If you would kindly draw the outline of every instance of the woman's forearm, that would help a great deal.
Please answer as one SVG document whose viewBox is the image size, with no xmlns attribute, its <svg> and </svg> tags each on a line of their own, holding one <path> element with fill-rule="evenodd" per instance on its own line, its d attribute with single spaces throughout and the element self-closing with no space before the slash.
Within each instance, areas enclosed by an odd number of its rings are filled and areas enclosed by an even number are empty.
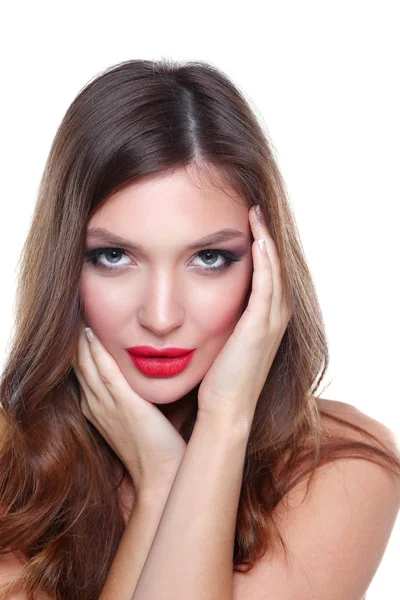
<svg viewBox="0 0 400 600">
<path fill-rule="evenodd" d="M 171 487 L 164 490 L 158 490 L 157 494 L 150 496 L 136 498 L 119 546 L 100 596 L 98 600 L 131 600 L 159 524 Z"/>
<path fill-rule="evenodd" d="M 197 421 L 170 493 L 148 556 L 133 596 L 133 600 L 153 600 L 158 597 L 167 600 L 179 598 L 190 600 L 232 600 L 233 588 L 233 552 L 237 514 L 248 435 L 238 429 L 237 425 L 223 424 L 215 420 L 205 418 Z"/>
</svg>

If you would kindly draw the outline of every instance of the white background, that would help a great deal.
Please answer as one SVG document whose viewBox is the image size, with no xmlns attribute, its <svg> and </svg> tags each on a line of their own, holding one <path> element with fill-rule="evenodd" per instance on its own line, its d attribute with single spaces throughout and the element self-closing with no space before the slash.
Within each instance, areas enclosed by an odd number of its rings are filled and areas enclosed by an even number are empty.
<svg viewBox="0 0 400 600">
<path fill-rule="evenodd" d="M 0 226 L 2 257 L 0 332 L 0 361 L 4 360 L 11 327 L 17 261 L 28 229 L 44 164 L 53 138 L 67 108 L 83 85 L 107 66 L 133 58 L 157 59 L 162 58 L 207 60 L 223 70 L 243 90 L 266 125 L 287 185 L 305 250 L 320 299 L 329 338 L 331 361 L 323 397 L 349 403 L 388 426 L 399 436 L 399 284 L 399 181 L 400 97 L 398 85 L 400 48 L 398 2 L 315 1 L 235 2 L 186 2 L 137 3 L 133 2 L 19 2 L 2 9 L 1 61 L 1 177 Z M 398 558 L 400 554 L 400 523 L 398 519 L 385 555 L 368 593 L 368 600 L 398 599 Z"/>
</svg>

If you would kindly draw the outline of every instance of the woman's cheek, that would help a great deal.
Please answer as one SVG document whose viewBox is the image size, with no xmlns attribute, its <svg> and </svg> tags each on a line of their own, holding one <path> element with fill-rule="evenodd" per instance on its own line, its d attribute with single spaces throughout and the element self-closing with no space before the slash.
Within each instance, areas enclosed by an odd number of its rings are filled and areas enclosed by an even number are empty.
<svg viewBox="0 0 400 600">
<path fill-rule="evenodd" d="M 205 286 L 200 277 L 197 286 L 185 295 L 186 300 L 185 311 L 189 322 L 196 323 L 209 334 L 220 336 L 229 336 L 247 305 L 251 290 L 251 265 L 247 265 L 247 271 L 237 273 L 235 277 L 225 278 L 213 286 Z M 82 306 L 82 314 L 84 321 L 96 331 L 105 339 L 114 339 L 116 331 L 126 330 L 127 322 L 136 313 L 125 285 L 118 286 L 115 280 L 108 286 L 108 282 L 91 276 L 90 272 L 82 276 L 80 286 L 80 294 Z"/>
<path fill-rule="evenodd" d="M 119 319 L 122 320 L 123 312 L 121 309 L 121 304 L 117 290 L 113 289 L 111 290 L 104 289 L 104 286 L 98 285 L 89 278 L 82 279 L 80 287 L 80 294 L 82 306 L 82 315 L 85 322 L 102 336 L 106 338 L 113 332 L 117 331 Z M 123 295 L 120 296 L 122 301 Z"/>
<path fill-rule="evenodd" d="M 201 319 L 206 330 L 211 334 L 217 336 L 230 335 L 236 325 L 247 305 L 251 288 L 247 281 L 240 286 L 240 290 L 233 282 L 230 286 L 225 286 L 212 295 L 199 295 L 195 304 L 197 312 L 201 314 Z"/>
</svg>

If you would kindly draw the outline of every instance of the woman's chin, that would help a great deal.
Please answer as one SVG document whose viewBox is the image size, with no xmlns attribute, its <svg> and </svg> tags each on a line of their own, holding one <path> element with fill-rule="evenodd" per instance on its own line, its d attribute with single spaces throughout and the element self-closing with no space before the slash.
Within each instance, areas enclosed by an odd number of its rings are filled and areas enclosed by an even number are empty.
<svg viewBox="0 0 400 600">
<path fill-rule="evenodd" d="M 169 391 L 167 386 L 159 380 L 159 381 L 150 382 L 144 386 L 140 386 L 128 380 L 128 382 L 132 390 L 144 400 L 160 407 L 174 405 L 174 406 L 192 404 L 197 401 L 198 390 L 201 382 L 195 386 L 188 389 L 182 388 L 179 390 L 177 385 L 175 390 L 171 389 Z M 140 388 L 147 388 L 146 390 Z"/>
</svg>

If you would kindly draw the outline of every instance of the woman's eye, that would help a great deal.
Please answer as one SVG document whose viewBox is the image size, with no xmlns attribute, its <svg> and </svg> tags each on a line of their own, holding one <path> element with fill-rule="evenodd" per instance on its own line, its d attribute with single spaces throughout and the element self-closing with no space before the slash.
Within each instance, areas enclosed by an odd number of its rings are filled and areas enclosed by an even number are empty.
<svg viewBox="0 0 400 600">
<path fill-rule="evenodd" d="M 119 248 L 98 248 L 85 251 L 85 262 L 92 263 L 95 268 L 104 268 L 110 271 L 116 271 L 125 267 L 128 263 L 121 263 L 120 256 L 127 257 L 125 251 Z M 205 271 L 221 271 L 227 269 L 234 262 L 241 260 L 241 258 L 230 252 L 225 250 L 216 250 L 210 249 L 201 251 L 195 255 L 195 259 L 201 258 L 201 265 L 194 265 Z"/>
<path fill-rule="evenodd" d="M 86 250 L 85 255 L 85 262 L 91 263 L 96 267 L 105 268 L 111 271 L 114 271 L 121 268 L 121 266 L 125 266 L 127 265 L 121 265 L 119 260 L 119 255 L 123 255 L 126 256 L 126 254 L 122 249 L 116 248 L 97 248 L 90 250 Z M 107 261 L 110 260 L 110 262 L 104 262 L 99 258 L 107 256 Z M 118 266 L 111 266 L 116 265 Z"/>
<path fill-rule="evenodd" d="M 205 270 L 209 270 L 220 271 L 227 269 L 232 263 L 240 260 L 240 258 L 230 252 L 221 250 L 214 250 L 211 249 L 202 251 L 196 254 L 196 257 L 201 257 L 201 259 L 203 266 L 206 265 Z"/>
</svg>

